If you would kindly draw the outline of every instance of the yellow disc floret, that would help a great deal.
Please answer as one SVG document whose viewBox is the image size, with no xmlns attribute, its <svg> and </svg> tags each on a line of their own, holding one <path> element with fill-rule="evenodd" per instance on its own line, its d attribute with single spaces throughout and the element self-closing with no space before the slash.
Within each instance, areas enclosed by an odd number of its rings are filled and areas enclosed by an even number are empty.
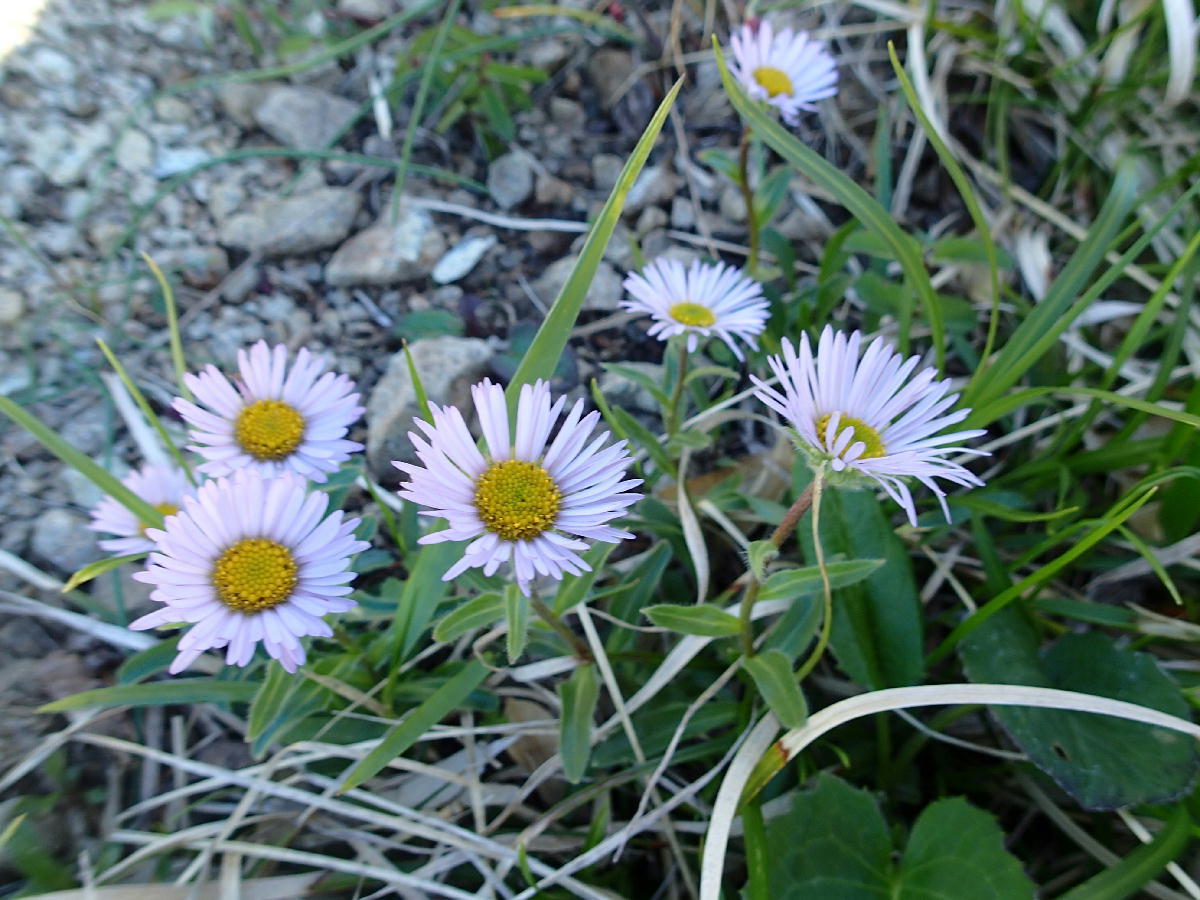
<svg viewBox="0 0 1200 900">
<path fill-rule="evenodd" d="M 179 512 L 179 507 L 174 504 L 163 502 L 165 503 L 154 504 L 153 508 L 160 512 L 164 517 L 174 515 Z M 150 527 L 147 523 L 139 521 L 138 526 L 139 533 L 144 536 L 147 528 Z"/>
<path fill-rule="evenodd" d="M 246 614 L 257 613 L 277 606 L 289 598 L 297 583 L 298 566 L 292 553 L 288 548 L 272 540 L 260 538 L 251 538 L 238 541 L 223 551 L 217 559 L 212 574 L 212 579 L 217 596 L 228 608 Z"/>
<path fill-rule="evenodd" d="M 886 449 L 880 434 L 876 429 L 868 425 L 861 420 L 843 413 L 840 415 L 837 427 L 837 435 L 849 427 L 853 429 L 853 436 L 846 446 L 847 448 L 858 442 L 865 443 L 866 449 L 857 459 L 879 458 L 886 455 Z M 824 446 L 826 429 L 832 417 L 832 413 L 826 413 L 818 418 L 816 425 L 816 431 L 819 442 Z"/>
<path fill-rule="evenodd" d="M 247 454 L 259 461 L 279 461 L 291 455 L 301 443 L 305 428 L 305 421 L 302 415 L 289 404 L 276 400 L 259 400 L 243 408 L 237 416 L 234 429 L 236 441 Z"/>
<path fill-rule="evenodd" d="M 780 69 L 772 67 L 760 67 L 754 71 L 753 76 L 756 82 L 765 89 L 770 99 L 782 95 L 790 95 L 794 93 L 794 86 L 788 75 Z"/>
<path fill-rule="evenodd" d="M 680 302 L 671 306 L 669 310 L 670 316 L 682 325 L 697 327 L 708 327 L 714 324 L 716 318 L 712 310 L 701 304 L 689 302 Z"/>
<path fill-rule="evenodd" d="M 537 463 L 517 460 L 504 460 L 492 464 L 478 479 L 474 497 L 474 504 L 481 520 L 487 529 L 507 541 L 530 540 L 550 529 L 555 522 L 560 506 L 562 493 L 548 472 Z"/>
</svg>

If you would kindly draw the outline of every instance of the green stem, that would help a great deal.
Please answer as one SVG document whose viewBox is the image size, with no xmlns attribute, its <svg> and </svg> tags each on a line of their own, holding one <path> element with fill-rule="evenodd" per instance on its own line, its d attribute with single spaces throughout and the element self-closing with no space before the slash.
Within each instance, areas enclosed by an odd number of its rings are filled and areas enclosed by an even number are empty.
<svg viewBox="0 0 1200 900">
<path fill-rule="evenodd" d="M 766 829 L 761 807 L 757 800 L 752 800 L 744 805 L 741 811 L 744 831 L 744 842 L 746 855 L 747 877 L 745 896 L 748 900 L 769 900 L 770 896 L 767 875 L 769 866 Z"/>
<path fill-rule="evenodd" d="M 739 148 L 739 184 L 746 207 L 749 249 L 746 267 L 748 273 L 753 277 L 757 268 L 760 238 L 760 228 L 749 176 L 749 152 L 751 137 L 750 129 L 746 128 L 743 132 Z"/>
<path fill-rule="evenodd" d="M 593 659 L 590 649 L 585 642 L 566 625 L 558 615 L 536 596 L 530 596 L 530 606 L 548 626 L 567 642 L 574 652 L 575 656 L 585 663 L 592 663 Z"/>
<path fill-rule="evenodd" d="M 668 439 L 673 436 L 678 428 L 680 419 L 679 408 L 684 388 L 689 359 L 687 347 L 687 341 L 686 336 L 680 339 L 679 348 L 678 375 L 668 407 L 666 425 Z"/>
<path fill-rule="evenodd" d="M 769 539 L 778 549 L 787 540 L 801 518 L 811 505 L 814 497 L 814 486 L 820 477 L 819 473 L 793 503 Z M 753 625 L 751 615 L 760 587 L 759 580 L 752 575 L 743 593 L 739 610 L 740 630 L 740 642 L 743 655 L 748 658 L 755 654 Z"/>
<path fill-rule="evenodd" d="M 808 675 L 821 659 L 828 644 L 831 628 L 833 611 L 831 587 L 819 531 L 820 503 L 823 486 L 823 470 L 817 469 L 812 484 L 812 529 L 815 553 L 818 567 L 822 577 L 823 595 L 823 615 L 821 629 L 817 643 L 809 657 L 796 673 L 797 680 L 801 681 Z"/>
</svg>

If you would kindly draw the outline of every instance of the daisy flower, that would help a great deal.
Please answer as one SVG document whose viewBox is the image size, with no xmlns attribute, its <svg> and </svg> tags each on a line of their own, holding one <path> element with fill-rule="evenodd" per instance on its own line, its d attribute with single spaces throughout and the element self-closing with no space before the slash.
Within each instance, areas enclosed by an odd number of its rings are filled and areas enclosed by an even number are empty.
<svg viewBox="0 0 1200 900">
<path fill-rule="evenodd" d="M 238 351 L 239 377 L 235 386 L 211 364 L 198 374 L 186 374 L 183 380 L 198 402 L 176 398 L 172 404 L 189 425 L 190 448 L 206 460 L 197 468 L 204 473 L 220 477 L 249 466 L 268 476 L 291 470 L 315 482 L 324 482 L 351 453 L 362 449 L 361 444 L 343 439 L 349 427 L 364 411 L 353 381 L 344 375 L 324 371 L 327 362 L 301 348 L 289 371 L 285 345 L 269 346 L 261 340 L 248 351 Z"/>
<path fill-rule="evenodd" d="M 582 538 L 614 543 L 634 536 L 607 525 L 641 497 L 630 490 L 642 482 L 625 478 L 630 456 L 623 440 L 604 447 L 611 434 L 605 429 L 592 439 L 600 413 L 583 414 L 583 400 L 576 402 L 547 448 L 550 433 L 563 408 L 565 397 L 551 404 L 549 386 L 543 381 L 521 387 L 514 436 L 510 432 L 504 390 L 487 379 L 472 387 L 473 401 L 487 445 L 487 453 L 479 451 L 458 408 L 430 405 L 434 424 L 414 419 L 425 436 L 409 433 L 422 465 L 394 462 L 412 481 L 401 485 L 400 496 L 422 507 L 420 515 L 447 520 L 449 528 L 421 537 L 420 544 L 470 540 L 461 559 L 442 576 L 448 582 L 469 568 L 480 568 L 490 577 L 503 563 L 510 563 L 520 589 L 528 596 L 530 584 L 538 574 L 560 580 L 565 573 L 578 574 L 591 568 L 578 554 L 589 546 Z"/>
<path fill-rule="evenodd" d="M 782 393 L 752 375 L 757 398 L 790 421 L 800 446 L 818 464 L 827 464 L 836 473 L 858 474 L 874 480 L 903 508 L 913 526 L 917 524 L 915 506 L 904 479 L 913 477 L 935 493 L 948 520 L 945 494 L 933 480 L 938 477 L 962 486 L 982 486 L 984 482 L 962 466 L 944 458 L 955 453 L 989 454 L 956 445 L 986 433 L 979 429 L 938 434 L 943 429 L 962 421 L 971 411 L 966 408 L 947 413 L 959 396 L 949 392 L 950 380 L 937 380 L 936 369 L 926 368 L 914 375 L 919 357 L 905 359 L 880 337 L 858 358 L 863 335 L 856 330 L 848 338 L 827 326 L 821 334 L 815 360 L 806 334 L 801 339 L 799 354 L 785 339 L 782 357 L 768 356 L 768 363 L 778 378 Z"/>
<path fill-rule="evenodd" d="M 115 535 L 114 539 L 98 540 L 99 547 L 117 556 L 152 551 L 155 543 L 146 536 L 147 524 L 139 520 L 136 514 L 112 497 L 106 496 L 91 511 L 92 520 L 87 527 L 93 531 Z M 194 490 L 183 471 L 173 466 L 147 465 L 123 478 L 122 484 L 165 516 L 173 515 L 178 511 L 184 497 L 192 494 Z"/>
<path fill-rule="evenodd" d="M 780 110 L 786 124 L 795 125 L 799 120 L 799 112 L 816 110 L 815 102 L 833 96 L 837 90 L 838 75 L 833 58 L 820 41 L 813 39 L 805 32 L 794 32 L 789 27 L 775 33 L 768 21 L 762 21 L 755 24 L 744 24 L 738 32 L 731 35 L 732 61 L 729 67 L 752 99 L 766 102 Z"/>
<path fill-rule="evenodd" d="M 621 306 L 628 311 L 648 314 L 655 320 L 648 333 L 664 341 L 677 334 L 687 335 L 687 352 L 694 352 L 701 338 L 716 336 L 724 341 L 739 360 L 745 358 L 734 338 L 739 338 L 754 350 L 757 338 L 765 328 L 768 317 L 768 304 L 758 283 L 747 276 L 739 268 L 721 263 L 693 262 L 687 267 L 679 260 L 659 256 L 640 273 L 630 273 L 622 283 L 634 299 L 621 301 Z"/>
<path fill-rule="evenodd" d="M 350 557 L 370 546 L 352 537 L 359 519 L 344 519 L 341 510 L 325 516 L 329 498 L 323 491 L 308 492 L 306 481 L 291 472 L 268 478 L 253 469 L 243 469 L 228 478 L 219 478 L 201 485 L 194 496 L 184 497 L 181 511 L 166 519 L 163 530 L 146 529 L 156 546 L 145 569 L 133 577 L 155 587 L 149 598 L 164 605 L 130 624 L 131 629 L 142 630 L 181 623 L 194 623 L 178 642 L 178 655 L 168 670 L 173 674 L 183 670 L 208 648 L 226 648 L 226 663 L 247 666 L 259 642 L 290 673 L 305 662 L 306 653 L 299 639 L 306 635 L 328 637 L 333 633 L 321 616 L 352 609 Z"/>
</svg>

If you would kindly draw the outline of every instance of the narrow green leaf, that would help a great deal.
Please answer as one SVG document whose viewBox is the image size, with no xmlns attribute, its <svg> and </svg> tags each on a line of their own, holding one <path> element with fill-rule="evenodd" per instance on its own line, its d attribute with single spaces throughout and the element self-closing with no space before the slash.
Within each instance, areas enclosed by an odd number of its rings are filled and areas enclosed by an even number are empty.
<svg viewBox="0 0 1200 900">
<path fill-rule="evenodd" d="M 577 668 L 568 680 L 559 684 L 558 689 L 562 710 L 560 725 L 560 755 L 563 763 L 564 777 L 572 784 L 578 783 L 586 770 L 591 751 L 591 737 L 594 713 L 599 694 L 599 686 L 594 664 L 586 664 Z"/>
<path fill-rule="evenodd" d="M 636 384 L 644 389 L 654 397 L 661 407 L 665 408 L 669 402 L 669 397 L 664 388 L 646 373 L 629 366 L 613 363 L 604 363 L 605 372 L 610 372 Z"/>
<path fill-rule="evenodd" d="M 747 548 L 748 565 L 755 579 L 760 582 L 767 582 L 766 566 L 779 555 L 779 548 L 771 540 L 759 540 L 749 544 Z"/>
<path fill-rule="evenodd" d="M 579 575 L 568 575 L 559 583 L 552 606 L 555 613 L 561 615 L 586 599 L 599 574 L 603 571 L 608 557 L 618 545 L 598 542 L 581 555 L 589 568 Z"/>
<path fill-rule="evenodd" d="M 506 391 L 511 415 L 514 410 L 521 386 L 541 378 L 549 378 L 557 366 L 605 249 L 619 220 L 626 196 L 644 165 L 683 82 L 681 78 L 666 95 L 634 149 L 608 199 L 589 232 L 578 261 L 550 310 Z"/>
<path fill-rule="evenodd" d="M 614 429 L 625 435 L 632 445 L 643 448 L 662 474 L 675 472 L 675 466 L 667 451 L 654 434 L 627 411 L 620 407 L 608 407 L 606 403 L 601 409 L 606 421 L 613 425 Z"/>
<path fill-rule="evenodd" d="M 1059 900 L 1121 900 L 1134 895 L 1172 862 L 1179 858 L 1190 837 L 1191 821 L 1184 804 L 1172 808 L 1162 828 L 1151 841 L 1133 850 L 1119 862 L 1061 896 Z"/>
<path fill-rule="evenodd" d="M 690 383 L 695 380 L 708 377 L 718 377 L 729 380 L 738 380 L 742 376 L 736 371 L 727 367 L 714 365 L 712 366 L 703 366 L 690 370 L 686 375 L 684 381 L 685 385 Z"/>
<path fill-rule="evenodd" d="M 983 427 L 1040 398 L 1048 396 L 1083 396 L 1092 397 L 1112 404 L 1185 424 L 1200 429 L 1200 416 L 1122 394 L 1091 388 L 1071 386 L 1030 388 L 1007 395 L 975 409 L 965 422 L 963 427 Z"/>
<path fill-rule="evenodd" d="M 695 429 L 683 429 L 673 434 L 667 443 L 668 450 L 672 452 L 680 452 L 685 449 L 700 450 L 707 448 L 714 442 L 711 434 Z"/>
<path fill-rule="evenodd" d="M 157 263 L 146 253 L 142 251 L 141 256 L 151 271 L 161 290 L 166 311 L 170 349 L 178 386 L 182 397 L 191 401 L 192 395 L 184 381 L 184 375 L 187 369 L 173 290 Z"/>
<path fill-rule="evenodd" d="M 247 722 L 246 740 L 251 742 L 256 741 L 277 718 L 287 699 L 298 683 L 298 679 L 278 665 L 267 666 L 267 675 L 252 701 Z"/>
<path fill-rule="evenodd" d="M 714 41 L 714 48 L 723 83 L 735 109 L 756 134 L 793 166 L 820 187 L 827 191 L 866 227 L 884 242 L 903 270 L 912 290 L 917 294 L 928 318 L 938 370 L 944 367 L 944 328 L 939 303 L 925 267 L 920 247 L 914 239 L 899 228 L 891 216 L 871 195 L 825 159 L 803 144 L 765 111 L 765 106 L 750 99 L 729 73 L 721 47 Z M 901 350 L 907 350 L 907 322 L 900 326 Z"/>
<path fill-rule="evenodd" d="M 404 340 L 403 347 L 407 368 L 412 382 L 422 417 L 426 421 L 432 424 L 433 420 L 427 395 L 411 354 L 408 341 Z"/>
<path fill-rule="evenodd" d="M 505 601 L 500 593 L 489 592 L 471 599 L 439 620 L 433 630 L 434 641 L 443 643 L 451 641 L 468 632 L 488 626 L 504 616 L 506 611 Z"/>
<path fill-rule="evenodd" d="M 247 682 L 219 681 L 207 678 L 192 678 L 150 683 L 121 685 L 82 692 L 54 701 L 39 708 L 38 712 L 53 713 L 85 708 L 135 707 L 191 704 L 207 702 L 229 703 L 250 701 L 260 688 L 256 683 Z"/>
<path fill-rule="evenodd" d="M 126 563 L 138 561 L 146 557 L 146 552 L 142 552 L 115 557 L 110 557 L 93 562 L 76 571 L 68 580 L 61 590 L 62 593 L 67 593 L 105 573 L 120 567 Z"/>
<path fill-rule="evenodd" d="M 767 579 L 759 595 L 759 602 L 783 598 L 794 599 L 818 593 L 824 589 L 819 567 L 810 566 L 802 568 L 785 570 L 774 573 Z M 882 559 L 846 560 L 830 562 L 826 567 L 829 576 L 831 590 L 852 585 L 867 578 L 885 563 Z"/>
<path fill-rule="evenodd" d="M 785 728 L 792 729 L 801 727 L 807 719 L 808 709 L 788 656 L 778 649 L 771 649 L 743 660 L 743 665 L 753 679 L 760 694 Z"/>
<path fill-rule="evenodd" d="M 510 664 L 515 663 L 523 653 L 527 641 L 529 613 L 529 601 L 515 584 L 511 583 L 505 586 L 504 595 L 505 613 L 508 631 L 506 642 L 507 653 Z"/>
<path fill-rule="evenodd" d="M 707 604 L 686 605 L 660 604 L 644 608 L 643 612 L 655 625 L 685 634 L 709 637 L 723 637 L 739 634 L 740 624 L 737 617 L 715 606 Z"/>
<path fill-rule="evenodd" d="M 142 681 L 147 678 L 165 671 L 177 655 L 178 651 L 177 647 L 179 634 L 156 644 L 127 658 L 117 670 L 117 684 L 129 684 Z"/>
<path fill-rule="evenodd" d="M 94 483 L 101 491 L 115 499 L 136 515 L 140 521 L 154 527 L 161 527 L 163 519 L 162 513 L 124 486 L 119 480 L 62 438 L 33 415 L 4 395 L 0 395 L 0 411 L 27 430 L 50 452 Z"/>
<path fill-rule="evenodd" d="M 395 642 L 393 661 L 396 665 L 407 659 L 449 590 L 449 583 L 442 581 L 442 576 L 461 552 L 461 546 L 448 542 L 422 546 L 414 561 L 412 553 L 408 558 L 410 573 L 398 600 L 395 617 L 389 630 Z"/>
<path fill-rule="evenodd" d="M 456 708 L 486 679 L 489 670 L 479 660 L 472 658 L 426 700 L 410 712 L 399 725 L 395 726 L 371 752 L 348 773 L 340 788 L 342 792 L 352 789 L 378 773 L 392 760 L 406 751 L 435 724 Z"/>
</svg>

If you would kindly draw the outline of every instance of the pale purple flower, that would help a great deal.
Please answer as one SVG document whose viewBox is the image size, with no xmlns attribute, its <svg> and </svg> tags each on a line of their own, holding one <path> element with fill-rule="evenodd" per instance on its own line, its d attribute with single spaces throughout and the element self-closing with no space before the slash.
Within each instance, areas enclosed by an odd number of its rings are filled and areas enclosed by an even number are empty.
<svg viewBox="0 0 1200 900">
<path fill-rule="evenodd" d="M 291 472 L 268 478 L 253 469 L 242 469 L 230 477 L 211 480 L 183 500 L 182 511 L 166 519 L 163 530 L 146 530 L 156 546 L 145 569 L 133 577 L 155 587 L 149 598 L 164 605 L 129 625 L 138 630 L 190 622 L 193 626 L 179 639 L 178 655 L 168 670 L 173 674 L 183 670 L 208 648 L 226 648 L 226 663 L 241 666 L 249 664 L 258 643 L 290 673 L 307 660 L 300 638 L 307 635 L 327 637 L 333 633 L 322 615 L 344 612 L 357 605 L 351 598 L 350 557 L 370 545 L 353 537 L 359 518 L 345 519 L 341 510 L 326 515 L 329 497 L 321 491 L 309 492 L 305 480 Z"/>
<path fill-rule="evenodd" d="M 918 523 L 913 500 L 904 478 L 915 478 L 935 493 L 948 520 L 945 494 L 933 480 L 937 477 L 968 488 L 982 486 L 984 482 L 964 467 L 945 458 L 951 454 L 991 455 L 956 445 L 986 433 L 982 429 L 939 433 L 966 418 L 971 410 L 964 408 L 947 413 L 959 397 L 949 392 L 950 380 L 938 380 L 936 370 L 928 367 L 913 375 L 920 359 L 914 355 L 906 360 L 880 337 L 858 358 L 863 335 L 856 330 L 848 336 L 825 326 L 814 358 L 806 335 L 802 335 L 798 354 L 789 341 L 782 341 L 782 357 L 768 356 L 768 363 L 779 380 L 780 392 L 752 375 L 757 398 L 790 421 L 801 447 L 819 464 L 828 464 L 834 473 L 857 473 L 876 481 L 903 508 L 914 527 Z"/>
<path fill-rule="evenodd" d="M 703 263 L 695 260 L 687 267 L 679 260 L 660 256 L 638 273 L 630 273 L 624 281 L 624 287 L 635 299 L 621 301 L 622 308 L 633 312 L 649 314 L 654 320 L 647 333 L 664 341 L 676 335 L 686 335 L 688 352 L 694 352 L 702 338 L 717 337 L 724 341 L 739 360 L 744 357 L 734 337 L 739 338 L 754 350 L 769 316 L 768 305 L 759 283 L 746 276 L 741 269 L 721 263 Z"/>
<path fill-rule="evenodd" d="M 326 361 L 301 348 L 289 370 L 285 345 L 270 347 L 261 340 L 248 351 L 239 350 L 236 387 L 211 364 L 198 374 L 185 374 L 184 381 L 198 403 L 176 397 L 173 405 L 189 425 L 190 449 L 206 459 L 197 469 L 209 475 L 227 475 L 242 468 L 254 468 L 267 477 L 291 470 L 315 482 L 324 482 L 351 453 L 362 449 L 361 444 L 344 439 L 351 424 L 364 412 L 354 382 L 345 375 L 325 371 Z"/>
<path fill-rule="evenodd" d="M 813 39 L 805 31 L 795 32 L 789 27 L 776 33 L 768 21 L 760 21 L 756 25 L 745 24 L 731 36 L 732 61 L 728 67 L 752 99 L 766 102 L 779 109 L 785 122 L 790 125 L 798 124 L 800 110 L 816 110 L 815 102 L 833 96 L 837 91 L 838 76 L 834 60 L 821 41 Z"/>
<path fill-rule="evenodd" d="M 138 516 L 114 498 L 106 495 L 91 511 L 91 521 L 87 527 L 93 531 L 110 534 L 116 537 L 97 541 L 100 547 L 116 556 L 147 552 L 154 549 L 154 542 L 146 536 L 147 523 L 140 521 Z M 176 514 L 182 504 L 183 498 L 193 493 L 194 489 L 181 469 L 172 466 L 146 465 L 123 478 L 121 484 L 165 516 Z"/>
<path fill-rule="evenodd" d="M 471 389 L 488 452 L 480 452 L 458 408 L 429 404 L 434 423 L 414 419 L 425 436 L 409 433 L 422 465 L 394 462 L 412 480 L 402 485 L 398 495 L 422 507 L 420 515 L 447 520 L 448 528 L 420 538 L 420 544 L 469 540 L 463 556 L 442 576 L 447 582 L 473 566 L 489 576 L 509 562 L 521 591 L 529 595 L 531 581 L 538 575 L 560 580 L 565 573 L 578 574 L 591 569 L 579 554 L 589 547 L 584 539 L 615 543 L 634 536 L 608 525 L 641 497 L 632 491 L 642 481 L 625 477 L 630 458 L 623 440 L 604 447 L 611 436 L 606 429 L 593 436 L 600 415 L 596 411 L 583 415 L 583 400 L 577 401 L 547 447 L 551 432 L 566 402 L 561 396 L 552 406 L 548 384 L 542 381 L 521 387 L 517 411 L 515 434 L 511 436 L 504 389 L 486 379 Z"/>
</svg>

